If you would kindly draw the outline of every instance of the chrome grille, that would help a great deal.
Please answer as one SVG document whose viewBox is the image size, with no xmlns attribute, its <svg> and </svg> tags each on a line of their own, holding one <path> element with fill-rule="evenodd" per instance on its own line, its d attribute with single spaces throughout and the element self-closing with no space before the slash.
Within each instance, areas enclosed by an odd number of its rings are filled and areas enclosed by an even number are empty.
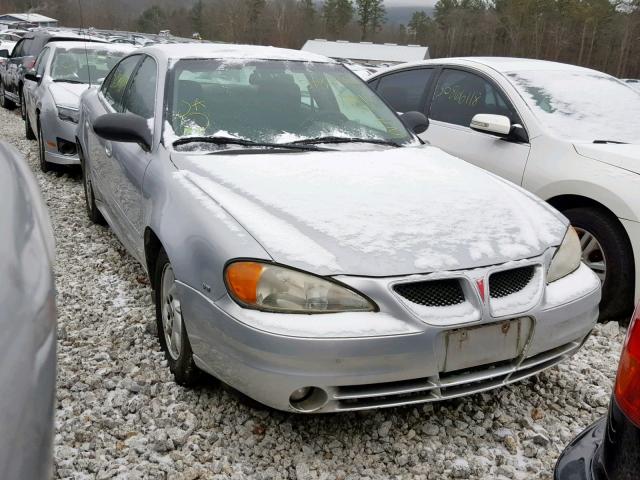
<svg viewBox="0 0 640 480">
<path fill-rule="evenodd" d="M 442 280 L 427 281 L 399 284 L 394 287 L 394 291 L 411 302 L 417 304 L 430 307 L 444 307 L 461 304 L 465 301 L 464 294 L 459 281 L 454 279 L 446 279 Z"/>
<path fill-rule="evenodd" d="M 490 298 L 502 298 L 520 292 L 530 283 L 534 276 L 535 270 L 534 265 L 525 267 L 497 272 L 490 276 L 489 282 Z"/>
</svg>

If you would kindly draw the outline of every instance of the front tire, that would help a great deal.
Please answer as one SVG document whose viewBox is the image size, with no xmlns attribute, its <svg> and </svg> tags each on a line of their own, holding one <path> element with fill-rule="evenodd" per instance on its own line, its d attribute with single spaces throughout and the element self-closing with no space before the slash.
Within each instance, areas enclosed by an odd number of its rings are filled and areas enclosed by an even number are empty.
<svg viewBox="0 0 640 480">
<path fill-rule="evenodd" d="M 24 122 L 25 126 L 25 137 L 29 140 L 35 140 L 36 138 L 35 133 L 34 135 L 33 129 L 30 122 L 29 115 L 27 114 L 26 113 Z"/>
<path fill-rule="evenodd" d="M 37 126 L 38 146 L 39 164 L 40 168 L 43 173 L 48 173 L 52 168 L 51 163 L 46 160 L 46 150 L 43 137 L 41 125 L 39 120 Z"/>
<path fill-rule="evenodd" d="M 579 234 L 583 251 L 583 262 L 593 270 L 600 278 L 602 282 L 602 300 L 600 306 L 600 321 L 617 320 L 622 324 L 627 324 L 633 305 L 635 278 L 634 259 L 631 245 L 624 229 L 610 213 L 597 208 L 581 207 L 568 209 L 563 212 Z"/>
<path fill-rule="evenodd" d="M 6 96 L 4 84 L 0 81 L 0 106 L 5 109 L 10 110 L 11 110 L 15 109 L 15 105 L 13 101 L 9 100 Z"/>
<path fill-rule="evenodd" d="M 187 387 L 195 386 L 201 380 L 201 372 L 195 364 L 191 347 L 184 322 L 181 302 L 173 269 L 166 252 L 162 249 L 156 262 L 154 277 L 157 329 L 161 347 L 164 352 L 175 381 L 180 385 Z"/>
<path fill-rule="evenodd" d="M 106 221 L 96 205 L 95 196 L 90 179 L 90 177 L 80 145 L 78 143 L 77 150 L 80 158 L 83 184 L 85 196 L 85 202 L 87 215 L 91 222 L 98 225 L 105 225 Z"/>
</svg>

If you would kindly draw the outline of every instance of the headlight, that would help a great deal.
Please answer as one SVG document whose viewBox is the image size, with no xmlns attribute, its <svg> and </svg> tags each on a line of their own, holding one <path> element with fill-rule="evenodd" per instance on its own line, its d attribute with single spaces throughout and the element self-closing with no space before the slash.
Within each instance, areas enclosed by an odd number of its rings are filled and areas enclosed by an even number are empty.
<svg viewBox="0 0 640 480">
<path fill-rule="evenodd" d="M 376 311 L 377 307 L 369 300 L 345 286 L 333 281 L 292 269 L 266 263 L 247 261 L 238 261 L 227 266 L 224 275 L 227 288 L 233 299 L 243 307 L 272 312 L 305 314 L 347 312 L 367 312 Z"/>
<path fill-rule="evenodd" d="M 547 273 L 547 283 L 551 283 L 568 275 L 578 269 L 580 265 L 582 252 L 580 241 L 578 235 L 573 227 L 570 226 L 561 245 L 553 257 L 550 267 Z"/>
<path fill-rule="evenodd" d="M 59 119 L 77 124 L 79 121 L 79 111 L 80 110 L 66 107 L 57 106 L 58 115 Z"/>
</svg>

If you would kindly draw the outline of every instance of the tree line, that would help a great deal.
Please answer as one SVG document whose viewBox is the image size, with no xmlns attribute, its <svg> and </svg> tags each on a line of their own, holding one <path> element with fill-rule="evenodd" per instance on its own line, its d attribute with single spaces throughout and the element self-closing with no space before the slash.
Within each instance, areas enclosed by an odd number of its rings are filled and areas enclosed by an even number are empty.
<svg viewBox="0 0 640 480">
<path fill-rule="evenodd" d="M 591 67 L 622 77 L 640 77 L 640 0 L 439 0 L 433 9 L 417 9 L 406 25 L 389 22 L 384 0 L 194 0 L 188 1 L 162 0 L 0 0 L 0 11 L 34 11 L 59 19 L 62 25 L 142 31 L 152 33 L 170 29 L 174 35 L 189 36 L 196 32 L 204 39 L 225 42 L 266 44 L 300 49 L 307 39 L 319 38 L 419 44 L 429 46 L 432 57 L 483 55 L 513 56 L 554 60 Z"/>
</svg>

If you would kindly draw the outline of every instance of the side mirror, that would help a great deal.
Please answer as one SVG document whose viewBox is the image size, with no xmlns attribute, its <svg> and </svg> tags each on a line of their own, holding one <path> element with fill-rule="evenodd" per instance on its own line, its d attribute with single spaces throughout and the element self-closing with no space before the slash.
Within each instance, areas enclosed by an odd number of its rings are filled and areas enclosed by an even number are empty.
<svg viewBox="0 0 640 480">
<path fill-rule="evenodd" d="M 129 143 L 137 143 L 141 145 L 144 150 L 149 151 L 152 143 L 152 134 L 145 119 L 135 114 L 109 113 L 99 117 L 94 123 L 93 128 L 95 133 L 103 139 L 116 142 Z"/>
<path fill-rule="evenodd" d="M 507 136 L 510 134 L 512 126 L 509 118 L 501 115 L 485 114 L 476 114 L 473 118 L 470 124 L 470 128 L 476 131 L 493 134 L 501 136 Z"/>
<path fill-rule="evenodd" d="M 412 111 L 402 114 L 400 117 L 402 121 L 407 128 L 414 133 L 418 135 L 425 132 L 429 127 L 429 121 L 427 117 L 422 113 L 417 111 Z"/>
<path fill-rule="evenodd" d="M 9 50 L 5 49 L 1 49 L 3 50 L 0 50 L 0 58 L 9 58 L 10 56 Z"/>
<path fill-rule="evenodd" d="M 42 76 L 38 75 L 35 70 L 29 70 L 25 75 L 25 79 L 31 81 L 38 83 L 40 83 L 42 79 Z"/>
</svg>

